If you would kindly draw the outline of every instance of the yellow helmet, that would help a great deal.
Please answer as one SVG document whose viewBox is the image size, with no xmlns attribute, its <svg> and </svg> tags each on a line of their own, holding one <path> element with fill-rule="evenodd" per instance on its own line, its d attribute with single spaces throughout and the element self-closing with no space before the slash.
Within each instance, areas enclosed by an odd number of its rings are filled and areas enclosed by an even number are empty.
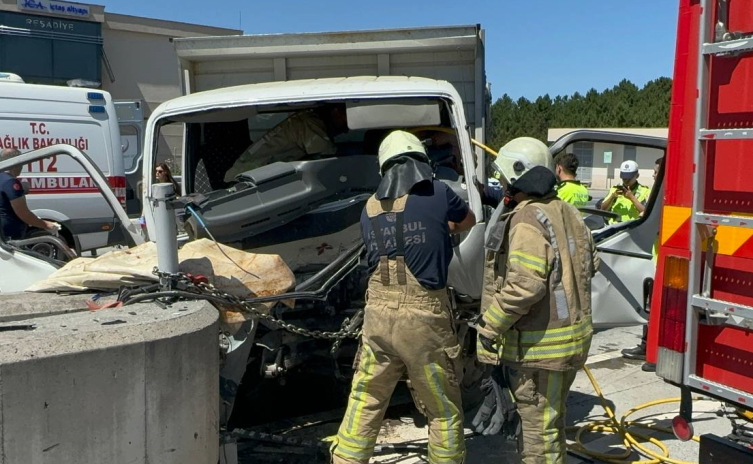
<svg viewBox="0 0 753 464">
<path fill-rule="evenodd" d="M 397 156 L 408 153 L 420 153 L 426 156 L 426 149 L 419 139 L 414 135 L 408 132 L 400 130 L 395 130 L 385 137 L 381 143 L 378 152 L 378 160 L 381 171 L 387 161 Z"/>
<path fill-rule="evenodd" d="M 507 143 L 500 149 L 498 154 L 493 163 L 496 170 L 503 176 L 505 180 L 511 184 L 529 170 L 536 166 L 544 166 L 554 173 L 554 165 L 553 158 L 547 146 L 539 140 L 531 137 L 520 137 L 512 140 Z"/>
</svg>

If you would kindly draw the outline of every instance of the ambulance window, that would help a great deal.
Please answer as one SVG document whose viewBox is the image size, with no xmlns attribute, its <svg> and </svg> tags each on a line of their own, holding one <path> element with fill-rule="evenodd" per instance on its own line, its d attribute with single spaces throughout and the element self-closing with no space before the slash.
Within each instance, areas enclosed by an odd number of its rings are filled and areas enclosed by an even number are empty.
<svg viewBox="0 0 753 464">
<path fill-rule="evenodd" d="M 121 137 L 121 149 L 124 162 L 125 171 L 129 173 L 138 169 L 138 163 L 141 157 L 142 150 L 141 143 L 141 132 L 138 126 L 130 124 L 123 124 L 119 125 Z"/>
</svg>

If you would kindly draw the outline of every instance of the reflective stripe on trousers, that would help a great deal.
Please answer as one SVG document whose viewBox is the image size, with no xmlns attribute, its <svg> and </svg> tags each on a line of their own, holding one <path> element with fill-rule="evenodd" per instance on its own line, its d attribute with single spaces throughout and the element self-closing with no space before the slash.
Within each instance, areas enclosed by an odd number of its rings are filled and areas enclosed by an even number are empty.
<svg viewBox="0 0 753 464">
<path fill-rule="evenodd" d="M 522 424 L 522 433 L 518 440 L 523 464 L 565 464 L 566 450 L 565 419 L 567 397 L 577 372 L 576 370 L 560 371 L 551 371 L 540 369 L 511 369 L 510 375 L 511 387 L 514 391 L 517 405 Z"/>
<path fill-rule="evenodd" d="M 388 403 L 396 384 L 406 373 L 416 396 L 423 407 L 429 422 L 429 463 L 459 464 L 464 461 L 465 452 L 463 422 L 459 382 L 459 376 L 462 372 L 460 357 L 461 351 L 447 302 L 446 291 L 430 291 L 422 288 L 411 274 L 406 272 L 406 285 L 382 285 L 380 272 L 376 272 L 370 280 L 367 305 L 365 310 L 361 352 L 345 415 L 332 448 L 333 462 L 337 464 L 367 463 L 372 454 Z M 390 261 L 391 283 L 396 282 L 395 263 Z"/>
</svg>

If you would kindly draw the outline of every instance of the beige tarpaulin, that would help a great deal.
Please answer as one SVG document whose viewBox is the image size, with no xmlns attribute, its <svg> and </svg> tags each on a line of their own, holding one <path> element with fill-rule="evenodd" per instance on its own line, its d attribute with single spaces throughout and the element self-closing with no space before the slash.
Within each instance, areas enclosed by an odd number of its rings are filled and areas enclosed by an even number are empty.
<svg viewBox="0 0 753 464">
<path fill-rule="evenodd" d="M 295 284 L 294 274 L 278 255 L 247 253 L 221 244 L 223 250 L 248 273 L 240 269 L 221 253 L 217 245 L 210 240 L 202 239 L 185 244 L 179 251 L 179 271 L 207 277 L 210 283 L 219 289 L 241 298 L 280 294 L 293 288 Z M 152 272 L 157 265 L 157 250 L 155 242 L 148 242 L 134 248 L 114 251 L 95 258 L 78 258 L 68 263 L 44 280 L 34 284 L 26 291 L 39 292 L 66 291 L 112 291 L 124 286 L 134 286 L 154 283 L 159 280 Z M 223 322 L 240 322 L 245 319 L 242 314 L 234 312 L 229 307 L 223 308 Z"/>
</svg>

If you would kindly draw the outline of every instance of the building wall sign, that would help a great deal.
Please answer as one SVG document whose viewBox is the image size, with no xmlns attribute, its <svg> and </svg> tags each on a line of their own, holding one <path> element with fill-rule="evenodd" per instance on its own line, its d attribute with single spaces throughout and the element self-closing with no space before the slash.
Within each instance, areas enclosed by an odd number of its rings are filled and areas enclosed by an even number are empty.
<svg viewBox="0 0 753 464">
<path fill-rule="evenodd" d="M 26 26 L 30 29 L 54 30 L 58 31 L 73 32 L 75 31 L 75 25 L 73 22 L 50 19 L 42 17 L 35 18 L 26 18 Z"/>
<path fill-rule="evenodd" d="M 63 17 L 61 18 L 4 11 L 0 11 L 0 24 L 13 28 L 26 29 L 32 32 L 32 37 L 37 31 L 44 34 L 53 33 L 59 33 L 74 34 L 81 36 L 93 37 L 99 39 L 101 36 L 101 24 L 96 22 Z"/>
<path fill-rule="evenodd" d="M 17 5 L 20 10 L 31 11 L 56 15 L 68 16 L 82 18 L 88 18 L 92 15 L 89 5 L 52 0 L 17 0 Z"/>
</svg>

